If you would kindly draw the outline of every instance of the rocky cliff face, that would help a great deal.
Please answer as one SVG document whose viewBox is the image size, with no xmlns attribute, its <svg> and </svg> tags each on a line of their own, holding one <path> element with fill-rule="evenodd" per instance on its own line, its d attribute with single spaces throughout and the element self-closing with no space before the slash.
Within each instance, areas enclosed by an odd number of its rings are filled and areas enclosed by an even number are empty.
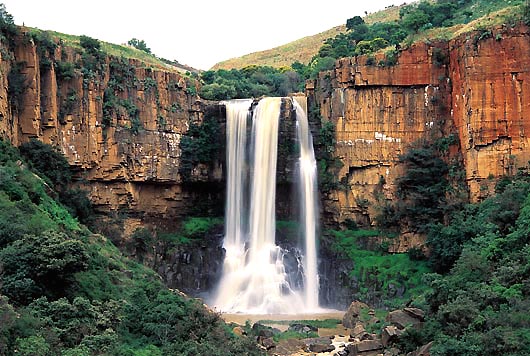
<svg viewBox="0 0 530 356">
<path fill-rule="evenodd" d="M 340 159 L 341 166 L 336 173 L 343 184 L 341 189 L 327 192 L 322 205 L 327 222 L 338 223 L 347 219 L 353 219 L 362 224 L 372 224 L 381 200 L 392 199 L 395 179 L 402 173 L 403 168 L 398 163 L 398 156 L 406 152 L 412 143 L 421 140 L 430 140 L 441 136 L 447 124 L 449 92 L 447 83 L 448 67 L 445 63 L 434 63 L 433 54 L 447 55 L 447 43 L 417 44 L 401 52 L 396 65 L 378 66 L 384 57 L 372 59 L 365 57 L 341 59 L 336 64 L 336 70 L 329 73 L 321 73 L 318 79 L 307 87 L 312 106 L 320 107 L 321 120 L 332 122 L 335 126 L 336 136 L 335 156 Z"/>
<path fill-rule="evenodd" d="M 461 153 L 471 200 L 475 201 L 492 192 L 496 178 L 516 172 L 519 167 L 527 167 L 530 153 L 525 129 L 528 125 L 524 118 L 529 114 L 530 102 L 525 96 L 530 84 L 527 70 L 529 59 L 524 54 L 530 45 L 528 29 L 524 27 L 504 27 L 489 31 L 482 31 L 463 35 L 452 41 L 418 43 L 400 51 L 395 65 L 386 65 L 384 56 L 350 58 L 338 60 L 334 71 L 321 73 L 318 79 L 306 84 L 311 107 L 318 108 L 323 122 L 331 121 L 336 129 L 336 156 L 343 166 L 336 170 L 342 188 L 326 192 L 323 203 L 324 217 L 328 223 L 339 223 L 351 218 L 363 224 L 372 224 L 382 200 L 393 200 L 395 191 L 394 181 L 404 171 L 397 158 L 419 141 L 434 143 L 436 139 L 454 134 L 461 143 L 450 148 L 449 156 L 454 158 Z M 390 250 L 401 251 L 423 242 L 419 236 L 405 233 Z"/>
<path fill-rule="evenodd" d="M 516 173 L 518 168 L 528 167 L 530 158 L 529 146 L 530 142 L 529 129 L 530 102 L 528 94 L 530 93 L 530 59 L 527 54 L 530 49 L 530 34 L 527 27 L 502 27 L 490 31 L 484 30 L 468 36 L 463 36 L 449 43 L 450 49 L 451 78 L 453 83 L 452 98 L 452 113 L 459 136 L 463 155 L 466 177 L 470 188 L 471 200 L 476 201 L 492 193 L 495 183 L 495 178 Z"/>
<path fill-rule="evenodd" d="M 73 48 L 49 41 L 45 45 L 27 33 L 23 33 L 17 41 L 14 49 L 2 48 L 0 66 L 0 135 L 18 145 L 34 137 L 57 147 L 64 153 L 76 174 L 79 184 L 87 189 L 96 208 L 99 212 L 125 211 L 136 217 L 162 219 L 185 215 L 198 206 L 191 197 L 201 200 L 211 199 L 218 201 L 222 196 L 216 183 L 221 180 L 222 171 L 218 162 L 207 167 L 196 162 L 191 162 L 190 173 L 184 180 L 180 169 L 184 158 L 180 143 L 192 124 L 200 125 L 204 118 L 205 105 L 195 93 L 199 83 L 190 76 L 185 76 L 170 67 L 164 68 L 154 66 L 135 60 L 112 57 L 90 48 Z M 204 181 L 212 182 L 215 187 L 196 189 Z"/>
</svg>

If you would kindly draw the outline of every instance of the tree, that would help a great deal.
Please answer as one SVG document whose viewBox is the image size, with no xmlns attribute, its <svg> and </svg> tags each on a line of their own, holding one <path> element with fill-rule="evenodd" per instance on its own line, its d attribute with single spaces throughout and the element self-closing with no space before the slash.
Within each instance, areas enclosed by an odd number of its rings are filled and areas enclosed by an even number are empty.
<svg viewBox="0 0 530 356">
<path fill-rule="evenodd" d="M 129 45 L 137 49 L 145 52 L 149 54 L 151 54 L 151 49 L 147 47 L 147 46 L 144 40 L 140 40 L 135 38 L 133 38 L 127 42 L 128 44 Z"/>
<path fill-rule="evenodd" d="M 40 175 L 48 179 L 52 186 L 57 189 L 64 188 L 70 183 L 71 177 L 70 166 L 64 155 L 56 150 L 51 146 L 35 139 L 33 139 L 28 142 L 20 146 L 20 152 L 24 158 L 28 161 L 33 169 Z"/>
<path fill-rule="evenodd" d="M 412 32 L 417 32 L 423 26 L 429 23 L 429 17 L 424 11 L 420 10 L 415 10 L 405 15 L 402 20 L 403 26 L 407 29 Z"/>
<path fill-rule="evenodd" d="M 14 36 L 18 33 L 18 28 L 14 23 L 13 16 L 9 13 L 8 13 L 4 4 L 0 2 L 0 33 L 9 39 L 10 43 L 14 40 Z M 0 38 L 4 36 L 0 36 Z"/>
<path fill-rule="evenodd" d="M 349 30 L 351 30 L 360 25 L 361 25 L 365 24 L 364 20 L 359 16 L 355 16 L 355 17 L 348 19 L 346 23 L 346 28 Z"/>
<path fill-rule="evenodd" d="M 53 297 L 65 295 L 68 288 L 73 282 L 73 277 L 75 273 L 86 270 L 88 266 L 88 255 L 85 247 L 81 241 L 75 240 L 60 232 L 50 230 L 42 232 L 39 236 L 33 235 L 26 235 L 19 240 L 15 241 L 0 252 L 0 260 L 3 266 L 3 279 L 2 292 L 12 300 L 22 304 L 27 303 L 37 297 L 44 295 Z"/>
</svg>

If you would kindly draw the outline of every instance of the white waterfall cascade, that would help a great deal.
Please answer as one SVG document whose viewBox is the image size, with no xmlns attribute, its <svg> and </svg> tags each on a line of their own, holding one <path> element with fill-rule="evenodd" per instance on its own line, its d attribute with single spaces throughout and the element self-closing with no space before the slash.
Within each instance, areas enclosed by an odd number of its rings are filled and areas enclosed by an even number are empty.
<svg viewBox="0 0 530 356">
<path fill-rule="evenodd" d="M 316 237 L 318 217 L 317 190 L 317 166 L 313 146 L 312 137 L 309 127 L 307 115 L 307 103 L 305 95 L 304 97 L 293 97 L 297 120 L 297 135 L 300 146 L 300 154 L 298 172 L 299 199 L 300 213 L 300 222 L 303 229 L 302 233 L 305 239 L 304 264 L 304 270 L 305 302 L 306 308 L 313 310 L 318 308 L 318 296 L 319 286 L 317 266 L 317 254 Z"/>
<path fill-rule="evenodd" d="M 304 261 L 304 291 L 295 290 L 290 286 L 283 261 L 285 251 L 275 244 L 275 225 L 276 171 L 279 119 L 282 98 L 262 98 L 254 110 L 252 130 L 250 167 L 246 167 L 247 150 L 246 125 L 252 100 L 236 100 L 225 102 L 227 117 L 227 186 L 226 227 L 224 245 L 226 252 L 221 282 L 213 305 L 223 312 L 236 312 L 252 314 L 289 314 L 303 312 L 316 312 L 318 308 L 318 284 L 316 248 L 315 244 L 317 211 L 316 206 L 316 166 L 306 114 L 300 105 L 293 100 L 297 115 L 298 138 L 301 147 L 300 168 L 300 199 L 303 230 L 306 241 Z M 246 194 L 246 176 L 250 173 L 250 194 Z"/>
</svg>

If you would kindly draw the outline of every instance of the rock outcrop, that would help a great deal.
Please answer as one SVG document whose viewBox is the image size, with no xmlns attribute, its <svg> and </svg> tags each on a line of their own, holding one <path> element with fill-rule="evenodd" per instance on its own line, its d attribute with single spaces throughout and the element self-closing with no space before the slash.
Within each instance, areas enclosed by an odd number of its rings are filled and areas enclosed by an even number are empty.
<svg viewBox="0 0 530 356">
<path fill-rule="evenodd" d="M 385 64 L 384 55 L 379 55 L 374 58 L 364 56 L 337 60 L 335 70 L 321 73 L 316 80 L 308 82 L 306 86 L 310 107 L 318 109 L 323 122 L 332 121 L 336 130 L 336 144 L 335 155 L 342 165 L 336 172 L 341 187 L 324 193 L 323 213 L 326 223 L 336 224 L 352 219 L 363 225 L 373 224 L 378 209 L 385 200 L 389 201 L 394 198 L 396 178 L 402 174 L 403 168 L 398 158 L 417 142 L 433 143 L 444 136 L 457 138 L 449 148 L 447 156 L 451 159 L 461 159 L 471 201 L 477 201 L 492 193 L 496 180 L 502 176 L 516 173 L 519 168 L 527 168 L 530 155 L 527 117 L 530 113 L 530 102 L 526 94 L 530 89 L 529 58 L 525 54 L 530 48 L 530 35 L 527 27 L 522 25 L 514 27 L 506 26 L 463 34 L 453 40 L 414 44 L 398 52 L 396 65 Z M 390 251 L 400 252 L 423 244 L 423 237 L 413 234 L 405 234 L 390 247 Z"/>
<path fill-rule="evenodd" d="M 530 124 L 527 119 L 530 114 L 530 102 L 528 94 L 530 90 L 530 58 L 526 54 L 530 49 L 530 34 L 527 27 L 514 27 L 507 26 L 490 30 L 485 30 L 466 36 L 462 36 L 449 43 L 452 87 L 452 114 L 459 135 L 464 162 L 465 172 L 469 186 L 472 201 L 480 200 L 493 192 L 496 178 L 515 174 L 520 167 L 528 167 L 530 158 L 530 137 L 527 133 L 530 128 Z"/>
<path fill-rule="evenodd" d="M 311 106 L 320 108 L 320 113 L 324 121 L 332 121 L 336 131 L 336 144 L 335 155 L 343 165 L 336 173 L 339 181 L 345 182 L 348 188 L 327 192 L 324 201 L 324 216 L 328 222 L 336 223 L 352 218 L 358 222 L 372 224 L 379 203 L 377 199 L 392 199 L 395 179 L 401 175 L 403 168 L 398 163 L 398 156 L 406 152 L 412 143 L 421 140 L 428 140 L 440 136 L 447 123 L 449 94 L 447 87 L 448 65 L 433 62 L 433 53 L 447 54 L 448 48 L 445 42 L 416 44 L 401 52 L 397 65 L 381 67 L 371 63 L 367 57 L 346 58 L 337 61 L 335 70 L 329 73 L 321 73 L 318 79 L 306 86 Z M 383 59 L 375 58 L 376 62 Z"/>
<path fill-rule="evenodd" d="M 199 83 L 191 76 L 185 76 L 170 66 L 164 67 L 152 65 L 137 60 L 108 56 L 97 50 L 67 47 L 49 38 L 44 46 L 41 38 L 22 32 L 13 51 L 2 47 L 0 65 L 0 136 L 18 145 L 35 138 L 59 148 L 66 156 L 80 185 L 87 189 L 97 210 L 106 213 L 121 210 L 141 218 L 166 219 L 185 215 L 198 206 L 195 200 L 222 199 L 218 187 L 195 189 L 192 184 L 186 184 L 180 172 L 184 158 L 180 143 L 192 124 L 200 125 L 204 118 L 205 105 L 195 93 Z M 208 166 L 198 164 L 192 167 L 189 182 L 220 182 L 222 171 L 217 161 Z"/>
</svg>

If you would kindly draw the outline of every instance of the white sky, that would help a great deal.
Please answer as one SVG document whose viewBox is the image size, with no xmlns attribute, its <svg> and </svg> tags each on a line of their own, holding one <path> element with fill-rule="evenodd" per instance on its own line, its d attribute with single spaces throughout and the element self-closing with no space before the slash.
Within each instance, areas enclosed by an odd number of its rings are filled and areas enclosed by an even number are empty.
<svg viewBox="0 0 530 356">
<path fill-rule="evenodd" d="M 131 0 L 0 0 L 14 17 L 16 24 L 77 35 L 85 35 L 113 43 L 125 43 L 132 38 L 143 39 L 156 55 L 201 69 L 208 69 L 217 62 L 250 53 L 275 47 L 303 37 L 315 34 L 345 23 L 347 19 L 357 15 L 364 16 L 365 11 L 371 13 L 393 4 L 401 4 L 405 0 L 269 0 L 265 1 L 219 0 L 198 0 L 174 1 L 152 0 L 147 1 Z"/>
</svg>

